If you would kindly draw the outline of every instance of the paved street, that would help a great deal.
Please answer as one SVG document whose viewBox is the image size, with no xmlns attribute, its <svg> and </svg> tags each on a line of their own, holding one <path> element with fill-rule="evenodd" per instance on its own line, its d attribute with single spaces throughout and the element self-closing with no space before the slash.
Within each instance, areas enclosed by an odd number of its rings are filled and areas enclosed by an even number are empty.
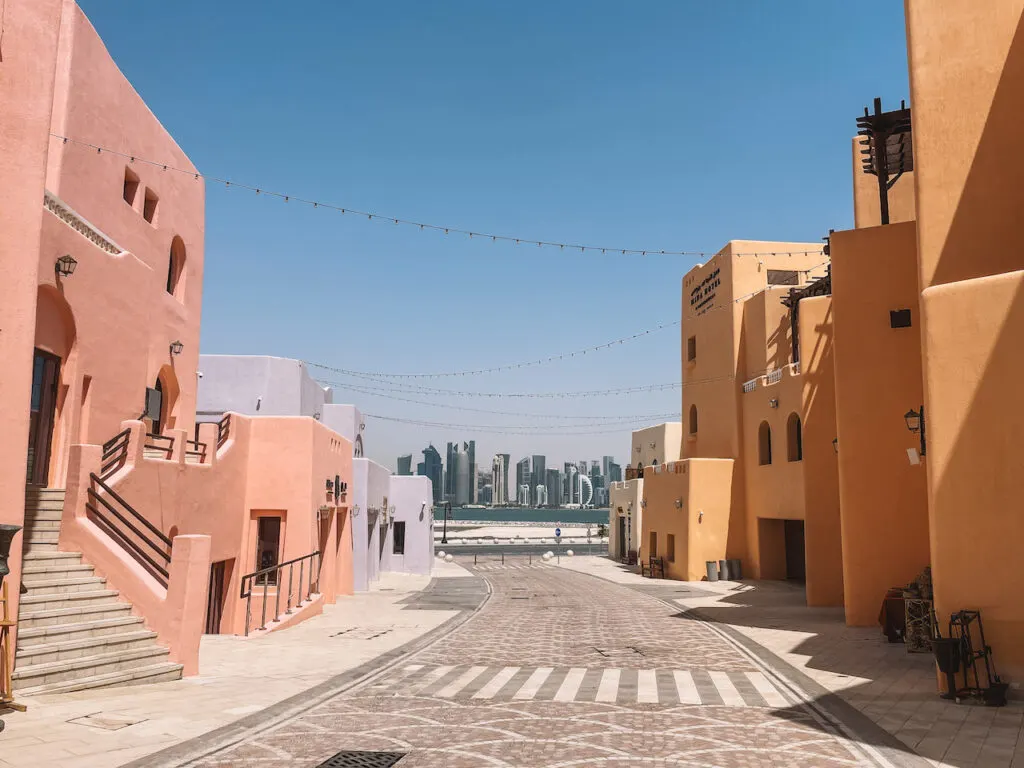
<svg viewBox="0 0 1024 768">
<path fill-rule="evenodd" d="M 316 766 L 345 749 L 405 753 L 399 768 L 506 766 L 784 766 L 921 765 L 911 754 L 895 760 L 871 744 L 885 743 L 881 731 L 861 734 L 806 705 L 806 693 L 714 625 L 688 617 L 660 596 L 547 564 L 527 565 L 526 560 L 481 566 L 476 572 L 493 591 L 482 609 L 450 633 L 357 686 L 264 729 L 255 729 L 235 744 L 190 763 L 208 768 L 234 766 Z"/>
</svg>

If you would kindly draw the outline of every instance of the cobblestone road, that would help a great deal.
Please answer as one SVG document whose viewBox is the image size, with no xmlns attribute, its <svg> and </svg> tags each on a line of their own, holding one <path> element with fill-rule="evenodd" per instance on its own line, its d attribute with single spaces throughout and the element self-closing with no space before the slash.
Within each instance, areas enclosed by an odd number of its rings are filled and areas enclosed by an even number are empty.
<svg viewBox="0 0 1024 768">
<path fill-rule="evenodd" d="M 406 753 L 397 768 L 477 768 L 481 766 L 533 766 L 551 768 L 578 766 L 722 766 L 726 768 L 881 765 L 857 743 L 846 740 L 799 701 L 799 693 L 709 624 L 688 618 L 652 596 L 564 569 L 539 566 L 480 569 L 494 593 L 479 613 L 451 634 L 362 686 L 310 709 L 300 716 L 195 763 L 202 766 L 316 767 L 343 749 Z"/>
</svg>

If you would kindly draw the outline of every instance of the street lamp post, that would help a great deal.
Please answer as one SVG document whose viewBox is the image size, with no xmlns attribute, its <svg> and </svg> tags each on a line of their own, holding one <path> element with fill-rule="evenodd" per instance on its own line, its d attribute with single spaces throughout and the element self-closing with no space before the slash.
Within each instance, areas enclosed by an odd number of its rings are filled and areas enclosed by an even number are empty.
<svg viewBox="0 0 1024 768">
<path fill-rule="evenodd" d="M 451 505 L 450 501 L 446 501 L 444 507 L 444 518 L 443 525 L 442 544 L 447 544 L 447 538 L 446 534 L 447 526 L 447 522 L 450 516 L 451 512 Z"/>
</svg>

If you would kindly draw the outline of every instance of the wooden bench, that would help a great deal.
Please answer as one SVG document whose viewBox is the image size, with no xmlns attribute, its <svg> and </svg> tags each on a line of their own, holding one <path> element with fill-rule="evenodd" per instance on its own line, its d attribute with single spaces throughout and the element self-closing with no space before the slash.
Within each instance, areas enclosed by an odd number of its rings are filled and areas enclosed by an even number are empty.
<svg viewBox="0 0 1024 768">
<path fill-rule="evenodd" d="M 641 562 L 641 575 L 645 577 L 654 578 L 665 578 L 664 559 L 660 557 L 652 557 L 645 563 Z"/>
</svg>

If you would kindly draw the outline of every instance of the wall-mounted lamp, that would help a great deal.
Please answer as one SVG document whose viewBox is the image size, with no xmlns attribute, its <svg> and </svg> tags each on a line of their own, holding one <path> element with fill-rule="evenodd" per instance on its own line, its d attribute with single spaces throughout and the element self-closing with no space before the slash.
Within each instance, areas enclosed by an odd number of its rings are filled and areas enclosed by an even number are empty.
<svg viewBox="0 0 1024 768">
<path fill-rule="evenodd" d="M 631 501 L 630 500 L 627 504 L 627 511 L 632 511 L 633 507 L 633 502 Z"/>
<path fill-rule="evenodd" d="M 832 442 L 833 449 L 835 454 L 838 454 L 838 438 L 834 438 Z"/>
<path fill-rule="evenodd" d="M 650 449 L 654 449 L 656 446 L 656 442 L 650 442 L 649 445 Z"/>
<path fill-rule="evenodd" d="M 773 398 L 769 400 L 769 406 L 774 409 L 778 409 L 779 403 L 778 399 Z"/>
<path fill-rule="evenodd" d="M 357 504 L 352 507 L 352 516 L 354 517 L 358 517 L 360 513 L 360 506 Z"/>
<path fill-rule="evenodd" d="M 174 340 L 170 345 L 170 353 L 173 355 L 179 355 L 183 350 L 183 343 L 179 340 Z"/>
<path fill-rule="evenodd" d="M 67 253 L 56 260 L 55 267 L 55 273 L 62 277 L 68 277 L 73 274 L 77 265 L 77 261 Z"/>
<path fill-rule="evenodd" d="M 683 502 L 681 498 L 677 498 L 675 501 L 675 506 L 677 509 L 681 509 L 683 505 Z"/>
<path fill-rule="evenodd" d="M 396 511 L 396 509 L 395 505 L 391 505 L 388 509 L 388 511 L 390 515 L 394 515 Z"/>
<path fill-rule="evenodd" d="M 925 410 L 922 404 L 919 412 L 912 409 L 905 414 L 904 417 L 908 430 L 920 436 L 920 456 L 926 455 L 926 429 Z"/>
<path fill-rule="evenodd" d="M 333 492 L 334 488 L 334 482 L 329 478 L 327 479 L 326 480 L 326 491 L 329 493 Z"/>
<path fill-rule="evenodd" d="M 704 515 L 703 511 L 702 510 L 698 512 L 698 524 L 702 523 L 702 522 Z"/>
<path fill-rule="evenodd" d="M 315 420 L 320 421 L 321 417 L 321 412 L 317 411 L 313 414 L 314 421 Z"/>
<path fill-rule="evenodd" d="M 646 508 L 647 504 L 647 502 L 646 498 L 645 498 L 641 500 L 640 504 L 642 508 Z"/>
</svg>

